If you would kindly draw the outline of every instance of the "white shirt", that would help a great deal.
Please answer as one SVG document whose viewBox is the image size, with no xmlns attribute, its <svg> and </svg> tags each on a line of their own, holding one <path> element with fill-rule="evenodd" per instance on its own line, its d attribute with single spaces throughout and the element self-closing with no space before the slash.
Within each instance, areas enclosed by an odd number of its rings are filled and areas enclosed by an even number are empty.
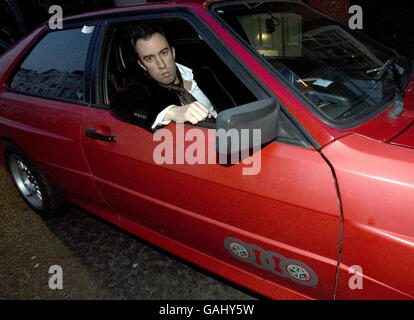
<svg viewBox="0 0 414 320">
<path fill-rule="evenodd" d="M 194 79 L 193 73 L 191 69 L 180 64 L 176 63 L 178 69 L 182 76 L 183 80 L 190 81 L 191 83 L 191 88 L 188 92 L 193 95 L 194 98 L 200 102 L 206 107 L 208 108 L 210 114 L 215 118 L 217 117 L 217 113 L 214 109 L 210 101 L 201 90 Z M 170 123 L 170 121 L 163 121 L 165 116 L 173 105 L 170 105 L 158 114 L 152 126 L 152 130 L 153 129 L 160 125 L 166 125 Z"/>
</svg>

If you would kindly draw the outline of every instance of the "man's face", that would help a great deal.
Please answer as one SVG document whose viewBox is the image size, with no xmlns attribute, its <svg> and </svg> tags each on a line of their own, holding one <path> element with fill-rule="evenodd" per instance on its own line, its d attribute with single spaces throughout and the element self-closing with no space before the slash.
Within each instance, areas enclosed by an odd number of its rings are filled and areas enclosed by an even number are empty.
<svg viewBox="0 0 414 320">
<path fill-rule="evenodd" d="M 174 48 L 170 47 L 165 37 L 159 33 L 155 33 L 148 39 L 139 39 L 136 43 L 135 49 L 139 56 L 138 62 L 141 67 L 148 72 L 151 77 L 158 82 L 164 84 L 170 84 L 176 81 L 176 77 L 175 52 Z"/>
</svg>

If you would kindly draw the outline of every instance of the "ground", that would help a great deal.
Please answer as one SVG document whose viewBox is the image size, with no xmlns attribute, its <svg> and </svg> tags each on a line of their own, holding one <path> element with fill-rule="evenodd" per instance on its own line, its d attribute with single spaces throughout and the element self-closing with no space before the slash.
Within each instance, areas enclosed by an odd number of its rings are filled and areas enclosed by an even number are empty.
<svg viewBox="0 0 414 320">
<path fill-rule="evenodd" d="M 20 197 L 5 169 L 0 167 L 0 299 L 167 299 L 230 299 L 249 300 L 261 298 L 253 293 L 236 286 L 165 252 L 77 207 L 72 208 L 63 217 L 43 219 L 30 209 Z M 54 265 L 62 266 L 63 273 L 63 289 L 50 290 L 49 285 L 49 268 Z"/>
</svg>

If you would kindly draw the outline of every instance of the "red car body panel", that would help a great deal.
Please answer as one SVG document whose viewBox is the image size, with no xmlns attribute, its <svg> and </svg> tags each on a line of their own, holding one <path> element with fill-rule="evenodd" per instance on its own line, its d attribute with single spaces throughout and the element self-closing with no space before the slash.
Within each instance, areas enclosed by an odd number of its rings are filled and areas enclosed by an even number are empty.
<svg viewBox="0 0 414 320">
<path fill-rule="evenodd" d="M 399 135 L 395 138 L 391 140 L 392 143 L 400 146 L 414 148 L 414 127 L 412 123 L 410 126 Z"/>
<path fill-rule="evenodd" d="M 338 181 L 344 215 L 344 231 L 341 264 L 341 271 L 339 279 L 337 297 L 351 299 L 364 297 L 369 298 L 414 298 L 414 279 L 410 276 L 414 259 L 414 216 L 411 211 L 414 206 L 414 198 L 412 194 L 414 186 L 414 176 L 411 172 L 414 164 L 414 150 L 409 148 L 402 148 L 356 135 L 349 135 L 324 148 L 323 153 L 334 167 Z M 359 265 L 364 269 L 364 290 L 350 290 L 348 283 L 349 276 L 347 268 L 353 265 Z M 402 276 L 396 277 L 395 272 L 401 272 Z"/>
<path fill-rule="evenodd" d="M 217 164 L 200 164 L 189 165 L 173 164 L 159 165 L 155 163 L 153 154 L 160 142 L 154 141 L 151 133 L 115 119 L 103 110 L 91 109 L 88 114 L 85 128 L 111 128 L 111 134 L 116 134 L 117 142 L 113 144 L 84 137 L 84 150 L 97 184 L 105 199 L 121 217 L 121 227 L 134 230 L 140 226 L 156 232 L 214 258 L 258 275 L 267 281 L 272 281 L 305 295 L 325 299 L 333 297 L 339 240 L 340 216 L 335 186 L 330 168 L 317 151 L 275 143 L 262 150 L 260 174 L 250 176 L 242 175 L 243 165 L 225 166 Z M 234 237 L 289 258 L 301 261 L 314 270 L 318 277 L 320 285 L 309 288 L 278 276 L 266 270 L 261 270 L 255 266 L 235 260 L 225 249 L 224 240 L 229 237 Z M 206 157 L 215 147 L 214 130 L 209 130 L 213 138 L 208 139 L 208 129 L 203 129 Z M 172 124 L 165 128 L 172 133 L 174 141 L 184 141 L 184 135 L 194 127 L 185 125 L 181 138 L 175 136 L 176 126 Z M 187 150 L 192 143 L 186 140 L 183 150 Z M 292 229 L 304 236 L 292 237 Z M 174 159 L 179 156 L 174 147 Z"/>
<path fill-rule="evenodd" d="M 167 7 L 188 8 L 211 28 L 223 42 L 273 93 L 321 147 L 322 150 L 272 142 L 260 151 L 260 174 L 243 176 L 243 170 L 258 164 L 251 155 L 249 165 L 242 164 L 225 166 L 209 162 L 209 155 L 215 154 L 214 130 L 198 127 L 201 136 L 188 141 L 183 138 L 195 127 L 171 124 L 166 127 L 173 141 L 183 141 L 182 149 L 173 148 L 172 159 L 179 160 L 195 141 L 202 143 L 206 164 L 157 164 L 153 156 L 161 142 L 147 131 L 116 119 L 106 110 L 12 93 L 5 90 L 5 84 L 11 72 L 24 53 L 42 32 L 44 28 L 40 27 L 0 58 L 0 136 L 19 145 L 65 197 L 101 217 L 181 257 L 262 294 L 277 299 L 295 299 L 414 298 L 414 280 L 409 276 L 414 260 L 414 217 L 410 211 L 414 206 L 413 188 L 414 146 L 414 82 L 407 91 L 404 114 L 394 120 L 387 114 L 392 107 L 357 127 L 345 130 L 336 129 L 322 122 L 286 88 L 209 14 L 203 3 L 179 3 L 127 7 L 80 15 L 76 18 L 98 17 L 111 13 L 120 14 Z M 294 281 L 284 276 L 280 266 L 284 260 L 306 265 L 313 272 L 306 281 Z M 249 262 L 234 258 L 226 245 L 227 238 L 238 239 L 249 248 L 256 259 Z M 349 268 L 357 264 L 364 269 L 364 290 L 351 290 L 349 284 Z M 101 133 L 118 137 L 116 143 L 91 139 L 84 134 L 89 127 Z M 0 154 L 4 164 L 4 148 Z"/>
<path fill-rule="evenodd" d="M 20 95 L 7 92 L 2 95 L 3 100 L 1 114 L 3 120 L 3 125 L 7 127 L 7 134 L 1 133 L 19 146 L 33 158 L 41 170 L 62 193 L 71 198 L 77 198 L 82 201 L 102 206 L 105 202 L 97 191 L 92 179 L 91 174 L 80 144 L 81 128 L 84 116 L 87 111 L 85 107 L 57 101 L 34 97 Z"/>
</svg>

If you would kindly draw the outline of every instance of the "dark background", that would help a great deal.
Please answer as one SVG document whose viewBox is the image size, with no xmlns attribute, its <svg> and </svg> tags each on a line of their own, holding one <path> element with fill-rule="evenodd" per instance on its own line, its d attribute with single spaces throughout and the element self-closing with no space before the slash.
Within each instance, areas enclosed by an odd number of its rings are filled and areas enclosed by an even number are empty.
<svg viewBox="0 0 414 320">
<path fill-rule="evenodd" d="M 305 0 L 304 2 L 313 7 L 323 12 L 348 26 L 349 17 L 351 16 L 348 12 L 351 5 L 359 5 L 363 10 L 363 29 L 359 30 L 383 44 L 396 50 L 412 60 L 414 59 L 414 26 L 413 22 L 414 16 L 414 1 L 400 0 L 387 1 L 369 0 Z"/>
<path fill-rule="evenodd" d="M 350 1 L 354 4 L 360 5 L 364 11 L 364 28 L 362 31 L 378 41 L 390 47 L 394 48 L 401 53 L 412 60 L 414 59 L 414 1 L 401 0 L 385 1 L 361 0 L 356 1 Z"/>
<path fill-rule="evenodd" d="M 414 1 L 396 0 L 384 2 L 375 0 L 304 0 L 302 1 L 347 25 L 349 18 L 348 10 L 351 5 L 360 5 L 363 10 L 363 32 L 380 42 L 395 49 L 412 60 L 414 59 L 414 28 L 413 24 L 414 14 Z M 123 1 L 111 0 L 0 0 L 0 40 L 10 43 L 16 41 L 49 18 L 48 10 L 49 6 L 54 4 L 62 6 L 65 16 L 94 10 L 114 7 L 119 5 Z M 135 1 L 140 4 L 146 1 Z"/>
</svg>

